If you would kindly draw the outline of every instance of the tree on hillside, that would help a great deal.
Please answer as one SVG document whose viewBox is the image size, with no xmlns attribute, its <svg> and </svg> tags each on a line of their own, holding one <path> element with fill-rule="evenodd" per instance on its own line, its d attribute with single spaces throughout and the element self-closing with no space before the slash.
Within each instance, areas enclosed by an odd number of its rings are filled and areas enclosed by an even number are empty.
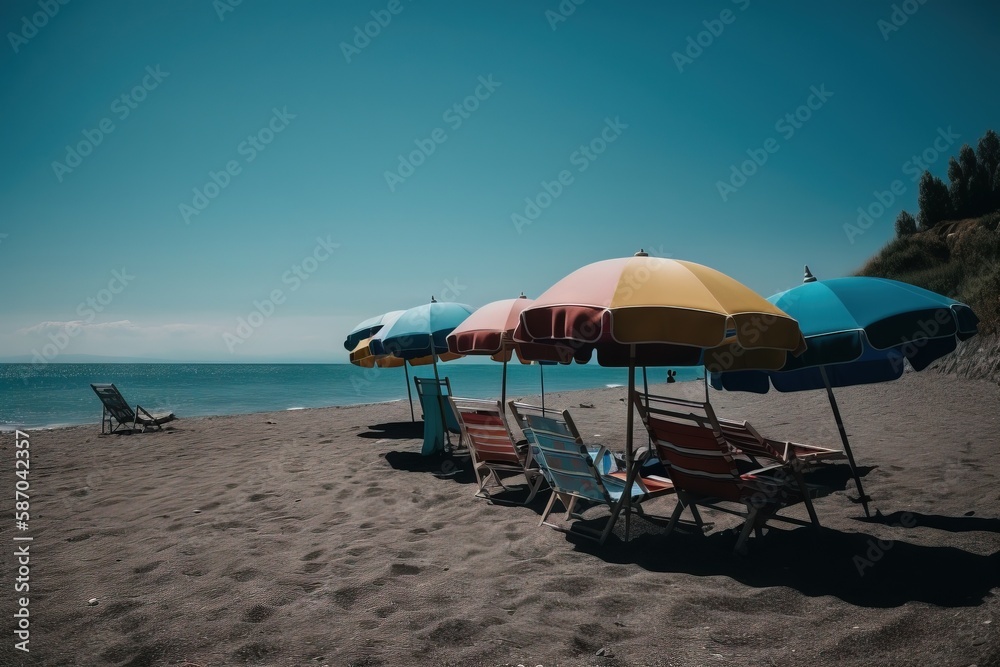
<svg viewBox="0 0 1000 667">
<path fill-rule="evenodd" d="M 949 159 L 947 176 L 949 181 L 949 195 L 952 208 L 957 217 L 963 217 L 969 208 L 968 201 L 969 182 L 960 164 L 954 156 Z"/>
<path fill-rule="evenodd" d="M 896 236 L 901 238 L 904 236 L 909 236 L 917 233 L 917 221 L 912 218 L 914 217 L 905 211 L 900 211 L 896 218 Z"/>
<path fill-rule="evenodd" d="M 904 210 L 899 213 L 895 222 L 895 230 L 898 238 L 914 234 L 917 230 L 916 221 L 913 216 Z"/>
<path fill-rule="evenodd" d="M 987 205 L 988 194 L 990 189 L 990 182 L 978 160 L 975 152 L 968 144 L 964 144 L 959 151 L 958 161 L 967 185 L 967 189 L 962 208 L 956 211 L 959 217 L 971 217 L 981 215 Z"/>
<path fill-rule="evenodd" d="M 933 176 L 928 170 L 922 174 L 919 184 L 918 198 L 919 210 L 918 217 L 921 229 L 928 230 L 951 217 L 951 203 L 948 187 L 938 178 Z"/>
<path fill-rule="evenodd" d="M 983 173 L 983 179 L 985 194 L 985 212 L 991 212 L 1000 208 L 1000 138 L 992 129 L 987 131 L 979 141 L 977 147 L 977 155 L 979 166 Z"/>
</svg>

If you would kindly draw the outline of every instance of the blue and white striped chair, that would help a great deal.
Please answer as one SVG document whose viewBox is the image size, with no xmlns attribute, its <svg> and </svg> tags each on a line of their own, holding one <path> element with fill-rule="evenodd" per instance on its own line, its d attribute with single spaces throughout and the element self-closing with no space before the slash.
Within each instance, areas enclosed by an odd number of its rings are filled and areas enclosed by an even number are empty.
<svg viewBox="0 0 1000 667">
<path fill-rule="evenodd" d="M 557 499 L 566 507 L 567 519 L 581 519 L 582 515 L 573 513 L 577 502 L 581 500 L 608 506 L 611 513 L 603 530 L 598 531 L 581 526 L 573 526 L 576 532 L 603 544 L 613 528 L 621 511 L 626 494 L 626 471 L 620 470 L 612 453 L 604 446 L 589 446 L 583 442 L 576 427 L 567 411 L 542 410 L 534 406 L 511 402 L 510 407 L 531 447 L 534 458 L 553 491 L 539 524 L 562 530 L 560 526 L 547 521 Z M 673 492 L 673 486 L 669 479 L 654 476 L 642 477 L 636 476 L 630 491 L 631 505 L 641 511 L 638 504 L 648 499 Z"/>
</svg>

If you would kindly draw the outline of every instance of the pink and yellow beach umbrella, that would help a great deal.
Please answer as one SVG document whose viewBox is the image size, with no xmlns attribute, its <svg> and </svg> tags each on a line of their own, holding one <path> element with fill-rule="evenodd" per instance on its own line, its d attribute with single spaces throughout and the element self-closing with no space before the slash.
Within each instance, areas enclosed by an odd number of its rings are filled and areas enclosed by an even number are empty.
<svg viewBox="0 0 1000 667">
<path fill-rule="evenodd" d="M 631 402 L 636 366 L 705 365 L 709 371 L 743 369 L 776 370 L 784 365 L 788 352 L 801 353 L 806 347 L 797 321 L 740 282 L 712 268 L 687 261 L 652 257 L 640 251 L 633 257 L 604 260 L 580 268 L 553 285 L 522 311 L 513 339 L 524 342 L 558 344 L 574 349 L 577 359 L 587 359 L 596 351 L 599 365 L 628 367 L 629 410 L 627 416 L 626 459 L 629 472 L 626 489 L 632 485 L 636 471 L 633 462 L 633 411 Z"/>
<path fill-rule="evenodd" d="M 520 321 L 521 312 L 535 302 L 522 294 L 519 298 L 491 302 L 479 308 L 453 330 L 447 337 L 449 352 L 462 355 L 489 355 L 494 361 L 503 362 L 501 397 L 501 406 L 506 404 L 506 386 L 507 364 L 515 353 L 522 364 L 538 362 L 542 374 L 542 362 L 567 363 L 572 360 L 572 350 L 563 346 L 528 343 L 519 343 L 513 340 L 513 333 Z M 542 399 L 544 408 L 544 379 L 542 375 Z"/>
</svg>

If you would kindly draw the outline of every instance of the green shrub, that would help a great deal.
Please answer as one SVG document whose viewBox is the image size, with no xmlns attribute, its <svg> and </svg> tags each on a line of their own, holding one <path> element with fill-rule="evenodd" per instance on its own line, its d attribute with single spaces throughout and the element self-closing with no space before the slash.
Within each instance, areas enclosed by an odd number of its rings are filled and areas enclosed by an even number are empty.
<svg viewBox="0 0 1000 667">
<path fill-rule="evenodd" d="M 861 275 L 895 278 L 901 274 L 932 268 L 948 261 L 950 254 L 946 243 L 934 234 L 918 234 L 896 238 L 891 241 L 861 269 Z"/>
</svg>

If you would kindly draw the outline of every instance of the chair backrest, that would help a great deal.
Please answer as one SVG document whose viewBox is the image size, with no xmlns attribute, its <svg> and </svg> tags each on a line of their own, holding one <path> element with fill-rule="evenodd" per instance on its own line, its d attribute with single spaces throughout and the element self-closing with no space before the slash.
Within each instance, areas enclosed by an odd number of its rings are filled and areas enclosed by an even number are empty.
<svg viewBox="0 0 1000 667">
<path fill-rule="evenodd" d="M 529 404 L 510 401 L 508 405 L 522 431 L 530 427 L 528 421 L 529 416 L 533 424 L 538 428 L 572 437 L 577 443 L 582 443 L 582 439 L 568 411 L 549 408 L 547 409 Z"/>
<path fill-rule="evenodd" d="M 718 418 L 718 424 L 722 435 L 729 444 L 739 450 L 752 451 L 765 450 L 773 459 L 782 460 L 784 455 L 774 447 L 772 443 L 761 435 L 747 422 Z"/>
<path fill-rule="evenodd" d="M 491 401 L 454 397 L 449 397 L 449 403 L 457 415 L 468 444 L 477 461 L 489 463 L 502 463 L 523 466 L 525 461 L 518 453 L 511 433 L 499 401 Z"/>
<path fill-rule="evenodd" d="M 105 409 L 121 424 L 135 421 L 135 413 L 125 400 L 114 384 L 91 384 L 91 386 L 103 404 Z"/>
<path fill-rule="evenodd" d="M 524 432 L 532 445 L 533 451 L 538 452 L 538 464 L 548 482 L 555 492 L 572 494 L 589 500 L 610 504 L 612 501 L 604 485 L 602 478 L 586 445 L 578 443 L 574 437 L 558 430 L 548 430 L 551 420 L 538 416 L 526 415 L 527 427 Z M 596 458 L 599 462 L 605 458 L 606 451 L 602 446 L 597 453 Z"/>
<path fill-rule="evenodd" d="M 678 489 L 700 495 L 726 500 L 740 500 L 743 495 L 743 484 L 728 445 L 720 432 L 714 412 L 709 404 L 657 396 L 647 396 L 634 392 L 633 401 L 655 444 L 661 460 L 667 464 L 671 480 Z"/>
<path fill-rule="evenodd" d="M 457 418 L 447 398 L 452 394 L 449 378 L 438 379 L 413 377 L 424 414 L 425 421 L 433 421 L 435 417 L 428 417 L 428 412 L 437 412 L 436 420 L 439 421 L 443 412 L 448 429 L 456 433 L 460 432 L 461 428 Z"/>
</svg>

